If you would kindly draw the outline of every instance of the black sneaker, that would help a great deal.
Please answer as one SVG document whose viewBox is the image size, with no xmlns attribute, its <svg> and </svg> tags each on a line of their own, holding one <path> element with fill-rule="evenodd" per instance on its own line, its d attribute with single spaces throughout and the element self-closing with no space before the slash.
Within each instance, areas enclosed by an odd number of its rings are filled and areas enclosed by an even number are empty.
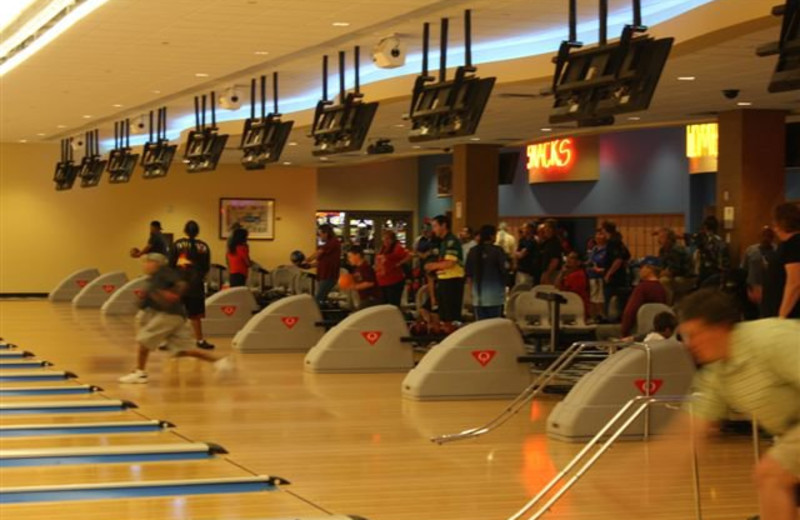
<svg viewBox="0 0 800 520">
<path fill-rule="evenodd" d="M 201 340 L 197 341 L 197 347 L 201 349 L 207 350 L 211 350 L 215 348 L 215 345 L 209 343 L 205 340 Z"/>
</svg>

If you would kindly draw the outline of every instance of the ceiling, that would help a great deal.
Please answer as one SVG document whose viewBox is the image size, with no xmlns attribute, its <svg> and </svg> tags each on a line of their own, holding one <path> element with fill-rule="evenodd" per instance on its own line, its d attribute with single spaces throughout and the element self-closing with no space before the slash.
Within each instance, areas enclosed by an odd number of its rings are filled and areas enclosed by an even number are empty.
<svg viewBox="0 0 800 520">
<path fill-rule="evenodd" d="M 171 128 L 182 129 L 191 113 L 192 95 L 237 84 L 246 85 L 251 77 L 280 69 L 283 112 L 304 109 L 291 115 L 298 123 L 282 159 L 293 164 L 324 164 L 310 155 L 310 143 L 306 135 L 312 102 L 320 96 L 320 55 L 362 44 L 365 56 L 378 38 L 395 32 L 408 40 L 411 55 L 418 52 L 422 23 L 451 15 L 451 46 L 461 46 L 460 12 L 467 7 L 474 9 L 474 34 L 476 61 L 492 62 L 480 66 L 480 75 L 498 75 L 498 82 L 476 137 L 485 143 L 512 144 L 544 136 L 550 99 L 506 96 L 510 94 L 537 94 L 550 80 L 552 46 L 535 51 L 538 56 L 503 61 L 490 53 L 502 48 L 509 53 L 519 35 L 550 35 L 556 42 L 563 37 L 567 0 L 437 0 L 352 0 L 348 2 L 268 0 L 112 0 L 19 67 L 0 78 L 0 141 L 55 140 L 98 126 L 107 137 L 117 117 L 134 117 L 163 104 L 170 107 Z M 778 38 L 778 20 L 764 17 L 776 0 L 725 0 L 729 19 L 709 15 L 717 6 L 708 4 L 651 30 L 659 36 L 674 35 L 679 38 L 650 110 L 634 122 L 621 117 L 614 129 L 712 119 L 712 112 L 739 108 L 736 101 L 751 101 L 753 108 L 800 109 L 800 92 L 769 96 L 765 90 L 775 60 L 754 57 L 755 47 Z M 382 79 L 380 72 L 364 66 L 367 100 L 383 100 L 369 138 L 392 138 L 398 154 L 433 153 L 454 142 L 433 143 L 417 150 L 406 141 L 402 117 L 407 110 L 407 96 L 419 63 L 410 63 L 393 79 Z M 587 23 L 596 17 L 596 2 L 580 2 L 579 18 L 592 33 L 581 31 L 580 38 L 590 42 L 595 30 Z M 712 0 L 645 0 L 646 9 L 694 1 L 699 5 Z M 374 159 L 359 153 L 327 161 L 336 164 Z M 720 95 L 723 88 L 741 89 L 740 98 L 732 102 Z M 629 6 L 629 0 L 610 0 L 612 14 Z M 239 152 L 230 149 L 222 159 L 226 162 L 238 162 Z M 234 135 L 242 125 L 237 121 L 222 127 Z M 221 118 L 248 117 L 244 112 L 219 114 Z M 677 76 L 696 76 L 696 82 L 678 82 Z M 433 47 L 438 43 L 438 28 L 434 27 Z M 529 38 L 525 48 L 537 49 Z M 334 26 L 334 22 L 348 22 L 349 26 Z"/>
</svg>

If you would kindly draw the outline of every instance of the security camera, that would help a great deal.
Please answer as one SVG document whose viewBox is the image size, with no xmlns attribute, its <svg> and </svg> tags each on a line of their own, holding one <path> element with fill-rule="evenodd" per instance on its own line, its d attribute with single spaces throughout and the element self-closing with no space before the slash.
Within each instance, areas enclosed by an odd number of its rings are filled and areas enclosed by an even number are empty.
<svg viewBox="0 0 800 520">
<path fill-rule="evenodd" d="M 133 119 L 130 124 L 130 130 L 131 134 L 142 134 L 148 131 L 148 122 L 145 116 L 142 115 L 137 118 Z"/>
<path fill-rule="evenodd" d="M 220 108 L 228 110 L 238 110 L 241 106 L 242 102 L 242 98 L 238 88 L 236 86 L 226 89 L 220 96 L 218 102 Z"/>
<path fill-rule="evenodd" d="M 386 69 L 402 67 L 406 63 L 407 44 L 396 35 L 391 35 L 380 39 L 373 49 L 373 61 L 377 67 Z"/>
<path fill-rule="evenodd" d="M 84 136 L 79 136 L 72 139 L 71 143 L 71 147 L 74 155 L 76 157 L 82 156 L 84 154 L 86 147 L 86 141 Z"/>
<path fill-rule="evenodd" d="M 732 100 L 737 98 L 740 94 L 740 90 L 738 89 L 726 89 L 722 91 L 723 96 L 728 99 Z"/>
</svg>

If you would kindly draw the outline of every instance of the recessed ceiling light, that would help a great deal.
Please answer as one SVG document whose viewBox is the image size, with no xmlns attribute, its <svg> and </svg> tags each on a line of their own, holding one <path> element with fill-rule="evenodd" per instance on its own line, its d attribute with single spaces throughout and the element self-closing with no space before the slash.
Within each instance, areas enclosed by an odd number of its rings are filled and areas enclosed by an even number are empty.
<svg viewBox="0 0 800 520">
<path fill-rule="evenodd" d="M 396 128 L 405 128 L 405 124 L 400 123 L 398 124 L 392 125 Z"/>
<path fill-rule="evenodd" d="M 20 139 L 19 142 L 22 143 L 26 143 L 29 142 L 25 139 Z"/>
<path fill-rule="evenodd" d="M 695 81 L 697 77 L 693 76 L 680 76 L 676 79 L 679 81 Z"/>
<path fill-rule="evenodd" d="M 742 101 L 743 102 L 738 102 L 737 105 L 742 107 L 751 106 L 752 104 L 752 102 L 748 102 Z"/>
<path fill-rule="evenodd" d="M 46 133 L 37 133 L 36 135 L 40 137 L 42 137 L 46 136 Z"/>
<path fill-rule="evenodd" d="M 152 93 L 155 94 L 159 94 L 162 92 L 159 90 L 153 90 Z"/>
<path fill-rule="evenodd" d="M 66 125 L 60 124 L 56 126 L 58 127 L 56 128 L 62 129 L 66 128 Z"/>
<path fill-rule="evenodd" d="M 282 163 L 283 165 L 288 166 L 292 164 L 291 162 L 287 161 L 286 161 Z"/>
<path fill-rule="evenodd" d="M 333 22 L 332 25 L 336 27 L 346 27 L 350 26 L 350 23 L 348 22 Z"/>
<path fill-rule="evenodd" d="M 269 53 L 269 51 L 255 51 L 254 54 L 257 55 L 268 55 Z"/>
<path fill-rule="evenodd" d="M 414 149 L 419 149 L 423 148 L 419 145 L 415 145 L 411 147 Z"/>
<path fill-rule="evenodd" d="M 112 107 L 116 108 L 120 108 L 124 106 L 121 104 L 113 104 Z"/>
<path fill-rule="evenodd" d="M 472 137 L 471 139 L 470 137 L 470 141 L 479 141 L 482 139 L 478 137 Z"/>
<path fill-rule="evenodd" d="M 289 141 L 288 146 L 296 146 L 299 144 L 296 142 L 290 142 Z"/>
<path fill-rule="evenodd" d="M 209 77 L 209 74 L 207 73 L 195 73 L 195 77 L 202 78 Z"/>
<path fill-rule="evenodd" d="M 544 127 L 546 128 L 541 128 L 541 131 L 544 132 L 551 132 L 552 130 L 552 128 Z"/>
<path fill-rule="evenodd" d="M 632 116 L 627 118 L 629 119 L 627 120 L 632 121 L 637 121 L 641 120 L 641 118 L 637 116 Z"/>
<path fill-rule="evenodd" d="M 327 157 L 321 157 L 320 160 L 323 161 L 327 161 L 330 159 Z"/>
<path fill-rule="evenodd" d="M 85 119 L 89 119 L 92 118 L 92 115 L 83 115 L 82 117 Z"/>
</svg>

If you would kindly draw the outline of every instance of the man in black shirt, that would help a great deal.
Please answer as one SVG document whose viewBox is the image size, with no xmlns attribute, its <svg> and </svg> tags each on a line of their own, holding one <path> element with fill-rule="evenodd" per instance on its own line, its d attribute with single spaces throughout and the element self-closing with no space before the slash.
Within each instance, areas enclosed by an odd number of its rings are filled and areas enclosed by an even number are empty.
<svg viewBox="0 0 800 520">
<path fill-rule="evenodd" d="M 146 367 L 150 352 L 163 346 L 176 357 L 192 357 L 214 363 L 217 372 L 229 372 L 235 367 L 231 358 L 218 358 L 202 350 L 197 349 L 187 322 L 185 309 L 181 299 L 182 294 L 186 291 L 187 285 L 178 273 L 167 266 L 167 257 L 157 253 L 150 253 L 144 257 L 144 271 L 148 276 L 148 282 L 145 294 L 141 304 L 141 309 L 136 317 L 137 330 L 136 339 L 139 346 L 136 370 L 118 379 L 121 384 L 144 384 L 148 382 Z"/>
<path fill-rule="evenodd" d="M 131 257 L 137 258 L 150 253 L 155 253 L 168 256 L 168 248 L 166 240 L 162 233 L 162 227 L 160 221 L 155 220 L 150 223 L 150 233 L 147 244 L 143 249 L 133 248 L 131 251 Z"/>
<path fill-rule="evenodd" d="M 563 251 L 561 243 L 556 234 L 556 225 L 555 221 L 548 219 L 543 225 L 543 240 L 539 247 L 540 254 L 541 284 L 553 285 L 561 267 L 563 259 Z"/>
<path fill-rule="evenodd" d="M 215 346 L 207 342 L 204 338 L 202 330 L 202 320 L 205 316 L 205 289 L 204 284 L 206 276 L 210 269 L 210 249 L 207 243 L 197 239 L 199 232 L 199 225 L 194 221 L 188 221 L 183 229 L 188 238 L 179 239 L 173 246 L 170 257 L 169 264 L 171 268 L 177 270 L 187 287 L 182 297 L 182 301 L 185 307 L 192 325 L 197 343 L 197 347 L 212 350 Z"/>
<path fill-rule="evenodd" d="M 541 275 L 540 267 L 539 246 L 536 240 L 537 227 L 535 223 L 526 223 L 523 227 L 523 234 L 518 243 L 515 255 L 517 268 L 516 284 L 525 284 L 536 285 Z"/>
<path fill-rule="evenodd" d="M 793 203 L 786 203 L 775 207 L 773 229 L 780 242 L 775 255 L 765 256 L 766 266 L 762 304 L 762 317 L 800 318 L 800 207 Z"/>
<path fill-rule="evenodd" d="M 631 256 L 614 222 L 606 221 L 601 224 L 601 228 L 607 239 L 606 254 L 603 265 L 599 267 L 603 268 L 604 292 L 606 315 L 610 317 L 612 299 L 616 296 L 616 307 L 615 312 L 617 316 L 621 316 L 629 295 L 628 262 Z"/>
</svg>

